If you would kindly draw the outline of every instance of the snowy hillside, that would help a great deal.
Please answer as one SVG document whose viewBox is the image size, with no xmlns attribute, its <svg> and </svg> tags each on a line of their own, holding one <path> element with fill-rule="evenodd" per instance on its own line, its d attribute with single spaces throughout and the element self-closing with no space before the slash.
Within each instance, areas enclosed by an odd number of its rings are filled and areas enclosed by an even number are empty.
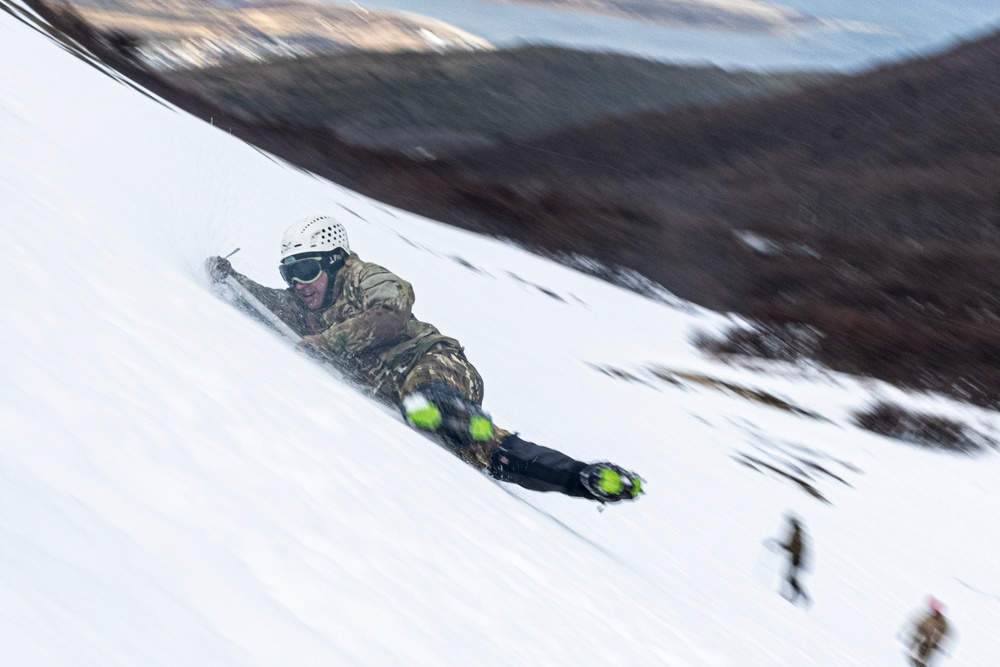
<svg viewBox="0 0 1000 667">
<path fill-rule="evenodd" d="M 0 11 L 0 395 L 0 663 L 7 665 L 240 665 L 458 665 L 881 666 L 905 664 L 895 634 L 930 592 L 942 598 L 958 632 L 952 664 L 987 667 L 1000 661 L 1000 609 L 998 457 L 960 458 L 916 449 L 852 427 L 849 414 L 877 394 L 996 427 L 998 416 L 927 397 L 908 397 L 882 386 L 800 369 L 767 374 L 720 365 L 700 357 L 687 341 L 695 330 L 724 325 L 722 316 L 657 304 L 497 242 L 385 207 L 286 165 L 110 76 L 31 26 L 28 16 Z M 608 458 L 642 473 L 649 493 L 637 502 L 598 512 L 594 503 L 502 487 L 438 448 L 212 294 L 200 270 L 203 258 L 239 247 L 235 268 L 276 287 L 278 239 L 289 222 L 315 212 L 339 216 L 360 256 L 393 269 L 416 287 L 416 315 L 461 340 L 486 379 L 486 406 L 500 425 L 584 460 Z M 777 534 L 788 509 L 801 515 L 816 547 L 815 568 L 804 581 L 816 602 L 807 612 L 775 594 L 777 562 L 760 542 Z M 780 410 L 706 383 L 706 378 L 783 397 L 801 411 Z M 755 460 L 806 477 L 825 502 Z"/>
</svg>

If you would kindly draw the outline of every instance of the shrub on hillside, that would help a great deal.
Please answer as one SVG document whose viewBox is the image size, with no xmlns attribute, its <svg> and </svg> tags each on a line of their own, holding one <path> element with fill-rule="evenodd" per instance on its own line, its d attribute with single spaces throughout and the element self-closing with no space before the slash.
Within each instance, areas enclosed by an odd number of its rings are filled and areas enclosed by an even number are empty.
<svg viewBox="0 0 1000 667">
<path fill-rule="evenodd" d="M 143 45 L 143 40 L 135 34 L 124 30 L 110 30 L 104 32 L 100 35 L 109 48 L 116 52 L 123 58 L 136 64 L 141 65 L 140 57 L 140 50 Z"/>
<path fill-rule="evenodd" d="M 957 421 L 945 417 L 914 412 L 892 403 L 884 401 L 880 401 L 864 410 L 854 413 L 854 421 L 858 426 L 875 433 L 928 448 L 970 454 L 997 447 L 996 441 Z"/>
<path fill-rule="evenodd" d="M 781 324 L 758 323 L 748 327 L 734 326 L 725 331 L 720 337 L 702 331 L 695 335 L 693 342 L 698 349 L 715 356 L 734 355 L 750 356 L 769 360 L 793 362 L 815 358 L 821 336 L 818 330 L 806 325 L 785 323 Z"/>
</svg>

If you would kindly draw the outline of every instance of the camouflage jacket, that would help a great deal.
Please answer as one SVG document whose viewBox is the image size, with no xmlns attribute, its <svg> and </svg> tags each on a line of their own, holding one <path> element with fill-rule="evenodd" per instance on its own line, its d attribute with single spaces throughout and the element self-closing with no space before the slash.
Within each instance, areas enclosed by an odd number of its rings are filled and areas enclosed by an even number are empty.
<svg viewBox="0 0 1000 667">
<path fill-rule="evenodd" d="M 337 366 L 358 384 L 395 401 L 397 388 L 418 359 L 435 345 L 442 344 L 462 349 L 458 341 L 441 334 L 434 326 L 416 319 L 411 312 L 415 297 L 411 285 L 379 265 L 363 261 L 352 252 L 337 274 L 327 297 L 328 307 L 315 311 L 306 310 L 290 288 L 276 289 L 265 287 L 238 273 L 233 273 L 234 277 L 293 330 L 300 335 L 322 335 L 327 344 L 324 352 Z"/>
<path fill-rule="evenodd" d="M 944 637 L 948 636 L 949 630 L 948 623 L 942 614 L 928 613 L 916 624 L 912 640 L 914 645 L 924 645 L 931 649 L 936 648 Z"/>
</svg>

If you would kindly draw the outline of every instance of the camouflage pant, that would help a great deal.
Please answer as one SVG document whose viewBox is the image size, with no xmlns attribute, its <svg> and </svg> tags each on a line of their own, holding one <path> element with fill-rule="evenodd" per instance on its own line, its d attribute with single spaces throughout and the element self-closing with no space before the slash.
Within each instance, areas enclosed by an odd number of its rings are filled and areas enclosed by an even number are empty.
<svg viewBox="0 0 1000 667">
<path fill-rule="evenodd" d="M 482 405 L 484 394 L 484 385 L 482 377 L 477 370 L 468 360 L 461 349 L 448 345 L 438 344 L 421 356 L 399 383 L 398 400 L 401 405 L 403 399 L 423 385 L 433 381 L 444 382 L 455 388 L 464 396 L 478 406 Z M 453 447 L 455 453 L 468 463 L 482 470 L 489 468 L 492 454 L 510 432 L 496 428 L 493 440 L 481 442 L 475 442 L 470 445 Z"/>
<path fill-rule="evenodd" d="M 932 653 L 936 650 L 936 645 L 930 639 L 923 639 L 916 642 L 911 650 L 911 661 L 914 667 L 929 667 Z"/>
</svg>

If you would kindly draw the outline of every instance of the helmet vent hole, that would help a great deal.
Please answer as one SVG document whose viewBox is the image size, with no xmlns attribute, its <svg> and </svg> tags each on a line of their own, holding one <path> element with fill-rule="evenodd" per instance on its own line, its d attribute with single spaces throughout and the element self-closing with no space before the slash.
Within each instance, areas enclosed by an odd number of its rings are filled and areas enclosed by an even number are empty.
<svg viewBox="0 0 1000 667">
<path fill-rule="evenodd" d="M 282 241 L 283 253 L 283 258 L 302 252 L 307 249 L 322 252 L 332 252 L 341 248 L 345 253 L 350 254 L 348 235 L 341 224 L 329 216 L 316 216 L 302 220 L 287 229 Z"/>
</svg>

